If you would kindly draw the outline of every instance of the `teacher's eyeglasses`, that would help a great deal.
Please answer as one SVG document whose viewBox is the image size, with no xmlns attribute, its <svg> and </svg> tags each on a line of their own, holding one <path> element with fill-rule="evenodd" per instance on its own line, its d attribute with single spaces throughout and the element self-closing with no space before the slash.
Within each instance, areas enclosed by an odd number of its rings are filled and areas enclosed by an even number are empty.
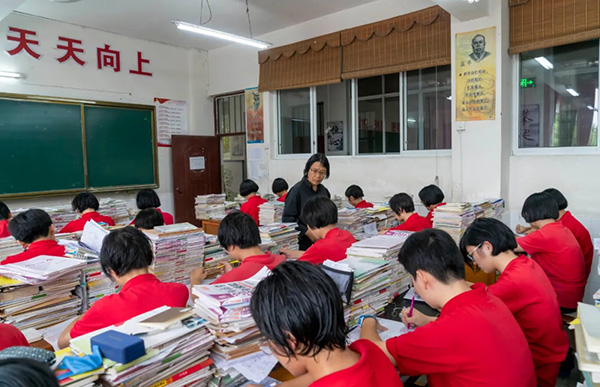
<svg viewBox="0 0 600 387">
<path fill-rule="evenodd" d="M 310 172 L 311 172 L 317 175 L 321 176 L 325 176 L 327 172 L 326 170 L 322 170 L 312 169 L 311 167 Z"/>
</svg>

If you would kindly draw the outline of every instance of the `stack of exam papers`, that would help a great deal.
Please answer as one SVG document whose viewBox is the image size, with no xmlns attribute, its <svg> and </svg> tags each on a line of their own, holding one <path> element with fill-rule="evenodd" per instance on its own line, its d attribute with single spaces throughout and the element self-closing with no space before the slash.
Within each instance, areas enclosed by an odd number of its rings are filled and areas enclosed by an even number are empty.
<svg viewBox="0 0 600 387">
<path fill-rule="evenodd" d="M 337 227 L 341 229 L 345 230 L 349 232 L 357 239 L 361 239 L 361 237 L 365 232 L 365 226 L 369 220 L 365 209 L 349 208 L 344 208 L 339 210 L 338 211 L 338 220 Z"/>
<path fill-rule="evenodd" d="M 217 236 L 206 234 L 206 242 L 204 252 L 204 270 L 207 279 L 216 278 L 220 274 L 220 270 L 225 262 L 234 263 L 234 261 L 222 247 L 218 241 Z"/>
<path fill-rule="evenodd" d="M 202 195 L 196 196 L 195 201 L 195 209 L 196 219 L 202 219 L 221 218 L 225 216 L 225 200 L 226 194 L 211 194 L 209 195 Z"/>
<path fill-rule="evenodd" d="M 270 201 L 265 203 L 264 203 L 259 206 L 259 224 L 263 225 L 267 225 L 277 223 L 281 223 L 282 221 L 283 210 L 286 203 L 275 201 Z"/>
<path fill-rule="evenodd" d="M 464 232 L 468 228 L 475 218 L 475 212 L 473 206 L 469 203 L 449 203 L 445 205 L 437 207 L 434 211 L 433 218 L 433 228 L 439 229 L 445 231 L 458 243 Z"/>
<path fill-rule="evenodd" d="M 0 262 L 9 256 L 15 255 L 20 253 L 24 251 L 22 246 L 18 243 L 14 237 L 10 236 L 5 238 L 0 238 Z"/>
<path fill-rule="evenodd" d="M 102 215 L 110 217 L 113 219 L 116 225 L 128 225 L 131 221 L 131 216 L 130 216 L 126 201 L 118 199 L 104 198 L 105 199 L 100 199 L 99 203 L 100 207 L 98 212 Z"/>
<path fill-rule="evenodd" d="M 296 230 L 298 224 L 294 223 L 274 223 L 259 227 L 260 234 L 263 246 L 265 246 L 272 252 L 277 253 L 281 249 L 299 250 L 298 239 L 299 231 Z"/>
</svg>

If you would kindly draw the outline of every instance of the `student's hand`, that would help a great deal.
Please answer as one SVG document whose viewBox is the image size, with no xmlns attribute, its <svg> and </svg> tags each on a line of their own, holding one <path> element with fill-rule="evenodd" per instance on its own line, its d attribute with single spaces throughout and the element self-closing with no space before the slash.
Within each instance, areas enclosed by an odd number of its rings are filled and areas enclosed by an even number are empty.
<svg viewBox="0 0 600 387">
<path fill-rule="evenodd" d="M 388 228 L 383 228 L 379 233 L 379 235 L 383 235 L 390 229 Z"/>
<path fill-rule="evenodd" d="M 410 313 L 410 308 L 404 308 L 401 313 L 402 317 L 402 321 L 408 328 L 415 327 L 419 327 L 425 325 L 433 319 L 419 311 L 415 308 L 413 308 L 412 317 L 408 317 L 409 311 Z"/>
<path fill-rule="evenodd" d="M 317 239 L 313 233 L 310 228 L 306 231 L 305 235 L 313 242 L 315 242 Z"/>
<path fill-rule="evenodd" d="M 517 225 L 516 228 L 516 233 L 519 234 L 528 234 L 534 231 L 534 228 L 520 225 Z"/>
<path fill-rule="evenodd" d="M 193 285 L 197 285 L 201 284 L 205 280 L 207 276 L 203 268 L 200 267 L 193 270 L 190 275 L 190 283 Z"/>
<path fill-rule="evenodd" d="M 234 269 L 233 268 L 230 263 L 226 261 L 223 265 L 223 267 L 219 270 L 221 270 L 221 274 L 224 274 L 229 272 Z"/>
</svg>

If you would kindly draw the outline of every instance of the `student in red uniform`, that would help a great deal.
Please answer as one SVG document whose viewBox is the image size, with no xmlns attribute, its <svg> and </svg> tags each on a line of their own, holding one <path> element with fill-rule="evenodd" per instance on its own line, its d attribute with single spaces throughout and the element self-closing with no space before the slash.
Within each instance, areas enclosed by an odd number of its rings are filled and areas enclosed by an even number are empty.
<svg viewBox="0 0 600 387">
<path fill-rule="evenodd" d="M 433 213 L 435 208 L 447 204 L 443 202 L 444 198 L 444 195 L 440 188 L 435 185 L 428 185 L 420 190 L 418 195 L 422 203 L 426 208 L 429 211 L 426 217 L 430 222 L 433 225 Z"/>
<path fill-rule="evenodd" d="M 286 260 L 284 256 L 267 253 L 263 253 L 259 246 L 261 242 L 260 232 L 257 225 L 250 216 L 239 211 L 234 211 L 225 217 L 219 226 L 218 233 L 218 238 L 219 242 L 231 258 L 241 263 L 239 267 L 232 269 L 228 262 L 225 265 L 224 274 L 212 283 L 214 284 L 241 281 L 252 277 L 264 267 L 266 267 L 271 270 L 278 265 Z M 205 280 L 206 276 L 202 268 L 195 268 L 191 274 L 191 286 L 200 284 Z"/>
<path fill-rule="evenodd" d="M 348 346 L 347 339 L 348 328 L 345 322 L 343 303 L 338 289 L 332 279 L 319 268 L 304 262 L 286 262 L 275 268 L 272 273 L 260 282 L 253 293 L 250 306 L 253 318 L 276 358 L 297 379 L 281 384 L 281 386 L 342 387 L 359 387 L 402 386 L 398 373 L 382 351 L 369 341 L 359 340 Z"/>
<path fill-rule="evenodd" d="M 285 203 L 285 199 L 286 199 L 289 187 L 287 181 L 282 178 L 277 178 L 273 181 L 272 188 L 273 193 L 277 195 L 278 197 L 277 201 Z"/>
<path fill-rule="evenodd" d="M 165 224 L 164 219 L 162 215 L 158 210 L 153 208 L 150 208 L 139 211 L 134 220 L 134 226 L 141 230 L 151 230 L 157 226 L 161 226 Z"/>
<path fill-rule="evenodd" d="M 569 340 L 562 326 L 562 320 L 556 294 L 544 271 L 535 261 L 525 256 L 517 256 L 513 251 L 517 246 L 516 239 L 510 228 L 497 219 L 480 218 L 474 221 L 461 238 L 460 248 L 466 263 L 474 269 L 478 267 L 486 273 L 501 272 L 496 283 L 488 286 L 488 292 L 500 298 L 508 307 L 521 327 L 529 344 L 532 353 L 537 379 L 537 387 L 555 387 L 562 361 L 566 358 L 569 347 Z"/>
<path fill-rule="evenodd" d="M 415 211 L 414 203 L 411 197 L 405 193 L 400 193 L 393 196 L 390 200 L 389 205 L 393 212 L 396 219 L 400 224 L 397 226 L 390 229 L 394 230 L 418 232 L 424 229 L 428 229 L 432 227 L 431 222 L 426 218 L 421 216 L 417 213 Z"/>
<path fill-rule="evenodd" d="M 471 386 L 488 387 L 536 387 L 536 380 L 532 357 L 525 336 L 509 309 L 500 299 L 486 291 L 484 284 L 476 284 L 470 287 L 465 280 L 465 266 L 459 250 L 453 239 L 442 230 L 428 229 L 412 235 L 407 239 L 399 253 L 399 261 L 411 275 L 415 290 L 432 308 L 441 310 L 439 318 L 428 317 L 414 309 L 410 318 L 408 309 L 402 310 L 402 320 L 407 324 L 414 324 L 417 328 L 413 331 L 383 342 L 377 332 L 376 318 L 361 318 L 361 338 L 372 340 L 389 355 L 403 375 L 427 375 L 429 387 Z"/>
<path fill-rule="evenodd" d="M 541 192 L 530 195 L 524 203 L 521 215 L 531 226 L 536 231 L 517 239 L 518 248 L 516 252 L 527 252 L 542 268 L 548 277 L 556 293 L 559 305 L 563 313 L 570 313 L 576 311 L 577 303 L 583 299 L 586 283 L 584 258 L 583 253 L 574 235 L 562 223 L 557 221 L 559 214 L 557 203 L 548 193 Z"/>
<path fill-rule="evenodd" d="M 301 217 L 306 224 L 310 232 L 317 241 L 305 251 L 297 251 L 286 249 L 281 249 L 280 253 L 287 257 L 309 262 L 316 265 L 322 263 L 326 260 L 339 261 L 346 258 L 346 249 L 357 241 L 350 232 L 337 228 L 338 212 L 337 206 L 329 198 L 323 197 L 316 197 L 308 201 L 305 205 L 302 211 Z"/>
<path fill-rule="evenodd" d="M 347 200 L 350 204 L 356 208 L 372 208 L 374 207 L 372 203 L 370 203 L 363 199 L 364 195 L 362 188 L 357 185 L 351 185 L 346 189 L 345 194 Z"/>
<path fill-rule="evenodd" d="M 170 213 L 164 212 L 160 209 L 161 203 L 160 199 L 154 190 L 150 189 L 142 189 L 137 193 L 136 200 L 136 204 L 139 210 L 154 209 L 158 211 L 162 216 L 164 220 L 164 225 L 170 225 L 174 223 L 173 217 Z"/>
<path fill-rule="evenodd" d="M 259 189 L 258 185 L 252 180 L 248 179 L 243 181 L 240 185 L 240 195 L 244 197 L 247 200 L 240 207 L 241 212 L 250 215 L 255 221 L 258 226 L 259 224 L 259 206 L 267 201 L 258 196 L 257 193 Z"/>
<path fill-rule="evenodd" d="M 59 245 L 55 238 L 55 230 L 50 217 L 46 212 L 40 209 L 30 209 L 19 214 L 14 217 L 9 224 L 9 228 L 10 232 L 24 249 L 24 252 L 8 257 L 0 263 L 2 265 L 20 262 L 42 255 L 61 256 L 65 256 L 65 246 Z"/>
<path fill-rule="evenodd" d="M 149 239 L 139 230 L 131 226 L 127 226 L 110 232 L 103 241 L 100 257 L 101 268 L 104 273 L 121 286 L 120 293 L 107 296 L 99 300 L 82 316 L 67 327 L 62 333 L 58 342 L 59 348 L 64 348 L 69 345 L 70 339 L 113 325 L 122 323 L 131 318 L 165 305 L 171 307 L 185 307 L 190 293 L 185 285 L 177 283 L 164 283 L 160 281 L 148 270 L 153 260 L 153 254 Z"/>
<path fill-rule="evenodd" d="M 85 225 L 89 220 L 93 220 L 98 223 L 103 223 L 109 226 L 114 226 L 115 224 L 113 219 L 107 216 L 101 215 L 97 212 L 99 208 L 99 203 L 96 197 L 91 192 L 86 191 L 78 194 L 72 199 L 72 207 L 74 211 L 76 211 L 80 218 L 70 222 L 59 231 L 59 233 L 68 233 L 82 231 Z"/>
<path fill-rule="evenodd" d="M 8 225 L 11 219 L 12 214 L 11 213 L 9 209 L 6 205 L 6 204 L 1 201 L 0 202 L 0 238 L 3 238 L 11 236 L 11 235 L 8 229 Z"/>
<path fill-rule="evenodd" d="M 30 346 L 27 340 L 20 330 L 12 325 L 8 324 L 0 323 L 0 351 L 7 348 L 15 346 Z"/>
</svg>

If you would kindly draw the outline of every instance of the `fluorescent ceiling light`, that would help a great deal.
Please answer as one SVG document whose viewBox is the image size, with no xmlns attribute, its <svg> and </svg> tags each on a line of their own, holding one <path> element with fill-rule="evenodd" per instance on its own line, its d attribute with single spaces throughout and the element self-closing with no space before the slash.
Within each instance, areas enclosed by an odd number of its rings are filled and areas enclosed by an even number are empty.
<svg viewBox="0 0 600 387">
<path fill-rule="evenodd" d="M 463 0 L 466 2 L 470 4 L 477 3 L 481 0 Z"/>
<path fill-rule="evenodd" d="M 570 94 L 575 97 L 578 97 L 580 95 L 577 91 L 570 87 L 565 90 Z"/>
<path fill-rule="evenodd" d="M 446 99 L 448 100 L 452 100 L 452 96 L 447 96 Z"/>
<path fill-rule="evenodd" d="M 416 123 L 417 121 L 415 119 L 409 118 L 408 117 L 407 122 L 412 123 Z"/>
<path fill-rule="evenodd" d="M 540 57 L 536 57 L 535 60 L 546 69 L 549 70 L 553 69 L 554 66 L 553 65 L 548 59 L 542 56 Z"/>
<path fill-rule="evenodd" d="M 17 79 L 18 78 L 24 78 L 24 76 L 22 74 L 14 72 L 0 71 L 0 77 L 11 78 Z"/>
<path fill-rule="evenodd" d="M 255 47 L 261 49 L 269 48 L 272 44 L 265 42 L 240 36 L 201 26 L 184 22 L 178 21 L 174 21 L 178 29 L 218 38 L 226 40 L 233 42 L 247 45 Z"/>
</svg>

